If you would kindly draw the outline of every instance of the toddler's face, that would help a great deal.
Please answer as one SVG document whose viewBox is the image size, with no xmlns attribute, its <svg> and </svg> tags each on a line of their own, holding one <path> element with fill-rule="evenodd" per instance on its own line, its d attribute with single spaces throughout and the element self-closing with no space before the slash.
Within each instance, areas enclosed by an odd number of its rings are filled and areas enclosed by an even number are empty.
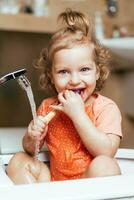
<svg viewBox="0 0 134 200">
<path fill-rule="evenodd" d="M 99 72 L 97 72 L 96 66 L 94 61 L 93 58 L 93 45 L 91 44 L 90 46 L 86 45 L 76 46 L 70 49 L 64 49 L 57 51 L 54 55 L 52 69 L 52 82 L 53 82 L 58 93 L 62 92 L 65 90 L 71 90 L 80 94 L 84 102 L 85 102 L 89 99 L 93 92 L 96 86 L 96 80 L 98 80 L 99 76 Z"/>
</svg>

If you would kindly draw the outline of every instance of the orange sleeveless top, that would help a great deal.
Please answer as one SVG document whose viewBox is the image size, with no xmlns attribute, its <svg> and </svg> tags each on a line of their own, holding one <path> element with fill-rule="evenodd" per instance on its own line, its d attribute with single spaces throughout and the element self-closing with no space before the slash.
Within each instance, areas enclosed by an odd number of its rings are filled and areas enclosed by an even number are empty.
<svg viewBox="0 0 134 200">
<path fill-rule="evenodd" d="M 81 177 L 89 165 L 93 158 L 93 157 L 85 147 L 73 124 L 73 123 L 69 117 L 65 114 L 63 112 L 57 111 L 57 112 L 54 118 L 49 122 L 48 127 L 48 131 L 45 139 L 50 152 L 50 165 L 51 177 L 53 181 L 62 180 L 77 179 Z M 44 100 L 38 110 L 37 114 L 40 115 L 45 115 L 49 112 L 51 111 L 50 105 L 54 104 L 57 102 L 56 98 L 51 98 Z M 86 106 L 85 110 L 89 117 L 93 122 L 96 126 L 96 120 L 94 112 L 94 107 L 92 106 Z M 117 134 L 118 136 L 118 131 Z"/>
</svg>

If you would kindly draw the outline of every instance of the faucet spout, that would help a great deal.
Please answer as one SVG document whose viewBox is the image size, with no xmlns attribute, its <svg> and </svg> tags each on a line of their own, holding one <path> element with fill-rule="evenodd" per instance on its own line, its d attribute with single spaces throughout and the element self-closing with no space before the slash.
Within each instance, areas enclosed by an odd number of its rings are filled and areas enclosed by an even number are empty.
<svg viewBox="0 0 134 200">
<path fill-rule="evenodd" d="M 26 72 L 26 69 L 24 68 L 25 69 L 21 69 L 7 74 L 0 78 L 0 85 L 5 83 L 10 80 L 15 79 L 22 75 Z"/>
</svg>

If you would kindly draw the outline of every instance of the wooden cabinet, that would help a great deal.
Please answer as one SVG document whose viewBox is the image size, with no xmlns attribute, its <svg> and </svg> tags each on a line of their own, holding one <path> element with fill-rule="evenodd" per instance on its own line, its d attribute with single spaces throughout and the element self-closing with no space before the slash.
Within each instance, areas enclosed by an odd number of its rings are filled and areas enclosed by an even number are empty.
<svg viewBox="0 0 134 200">
<path fill-rule="evenodd" d="M 51 33 L 55 31 L 56 29 L 56 24 L 54 20 L 52 18 L 48 17 L 39 17 L 32 15 L 28 14 L 24 14 L 20 13 L 21 14 L 12 15 L 14 14 L 0 14 L 0 30 L 9 31 L 14 31 L 27 32 L 44 33 Z"/>
</svg>

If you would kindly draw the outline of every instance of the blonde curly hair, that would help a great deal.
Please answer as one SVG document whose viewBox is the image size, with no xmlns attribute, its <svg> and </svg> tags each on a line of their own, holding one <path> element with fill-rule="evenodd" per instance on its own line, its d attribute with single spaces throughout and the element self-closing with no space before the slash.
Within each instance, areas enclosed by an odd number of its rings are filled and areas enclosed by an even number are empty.
<svg viewBox="0 0 134 200">
<path fill-rule="evenodd" d="M 80 12 L 69 9 L 66 9 L 65 12 L 61 13 L 58 17 L 58 21 L 62 21 L 64 27 L 57 31 L 52 37 L 49 42 L 48 47 L 42 50 L 41 55 L 38 61 L 37 62 L 36 67 L 42 69 L 42 73 L 39 80 L 40 85 L 42 89 L 51 88 L 55 90 L 55 88 L 51 80 L 52 63 L 54 54 L 58 51 L 62 49 L 67 49 L 72 48 L 77 45 L 81 45 L 85 44 L 92 45 L 94 46 L 93 51 L 94 60 L 96 65 L 99 70 L 100 74 L 99 78 L 96 83 L 96 87 L 94 92 L 98 92 L 102 89 L 106 79 L 107 79 L 109 72 L 108 66 L 109 60 L 110 55 L 108 50 L 102 46 L 96 38 L 94 33 L 93 26 L 90 24 L 87 16 Z"/>
</svg>

